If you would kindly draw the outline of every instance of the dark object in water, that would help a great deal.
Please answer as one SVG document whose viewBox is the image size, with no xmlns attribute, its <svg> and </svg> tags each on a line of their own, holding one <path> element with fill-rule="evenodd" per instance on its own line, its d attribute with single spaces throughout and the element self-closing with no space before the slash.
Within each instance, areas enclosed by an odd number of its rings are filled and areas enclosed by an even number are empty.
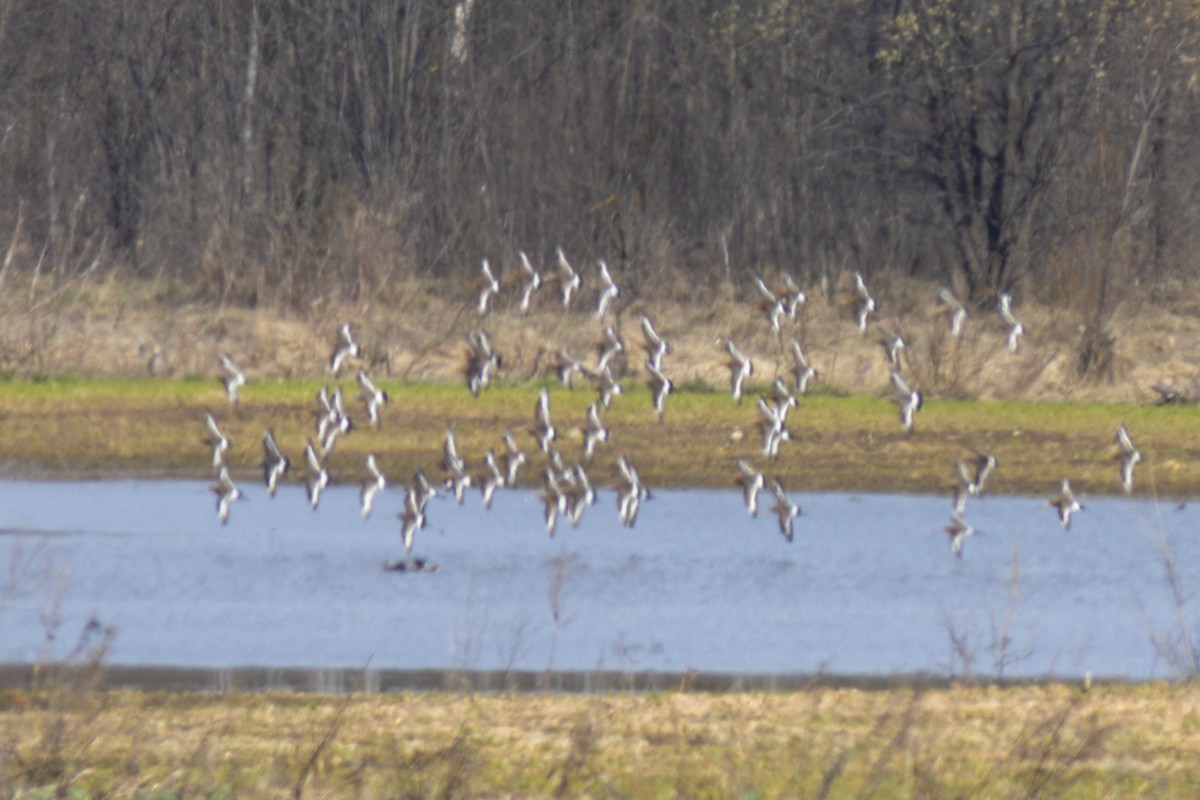
<svg viewBox="0 0 1200 800">
<path fill-rule="evenodd" d="M 440 565 L 430 563 L 422 558 L 412 558 L 390 563 L 385 563 L 384 566 L 385 571 L 401 572 L 420 572 L 435 573 L 440 572 Z"/>
</svg>

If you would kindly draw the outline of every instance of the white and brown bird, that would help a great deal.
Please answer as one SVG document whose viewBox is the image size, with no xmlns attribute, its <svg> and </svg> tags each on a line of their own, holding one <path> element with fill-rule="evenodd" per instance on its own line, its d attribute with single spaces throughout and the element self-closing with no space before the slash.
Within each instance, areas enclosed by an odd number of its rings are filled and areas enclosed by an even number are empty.
<svg viewBox="0 0 1200 800">
<path fill-rule="evenodd" d="M 728 357 L 725 363 L 730 370 L 730 388 L 733 399 L 740 404 L 744 393 L 745 383 L 753 373 L 753 365 L 751 359 L 740 350 L 732 338 L 727 338 L 724 344 Z"/>
<path fill-rule="evenodd" d="M 971 525 L 967 524 L 959 514 L 955 513 L 952 517 L 951 523 L 943 528 L 943 531 L 951 537 L 951 549 L 953 553 L 957 558 L 962 559 L 963 545 L 966 538 L 975 534 L 975 530 Z"/>
<path fill-rule="evenodd" d="M 230 441 L 220 430 L 214 418 L 211 413 L 206 413 L 205 422 L 208 435 L 204 442 L 212 448 L 212 467 L 214 475 L 218 474 L 225 465 L 225 455 L 231 447 Z"/>
<path fill-rule="evenodd" d="M 594 455 L 596 446 L 601 443 L 608 443 L 610 436 L 610 430 L 604 424 L 600 416 L 600 406 L 599 401 L 593 401 L 587 408 L 585 419 L 583 455 L 585 460 L 591 460 Z"/>
<path fill-rule="evenodd" d="M 777 336 L 781 336 L 781 319 L 787 312 L 786 303 L 769 287 L 761 276 L 755 275 L 754 284 L 759 296 L 758 308 L 765 314 L 772 333 Z"/>
<path fill-rule="evenodd" d="M 866 336 L 869 317 L 877 311 L 877 304 L 875 299 L 868 290 L 861 272 L 856 272 L 854 286 L 851 301 L 860 335 Z"/>
<path fill-rule="evenodd" d="M 387 392 L 380 389 L 376 386 L 365 369 L 360 366 L 357 372 L 356 379 L 360 389 L 359 399 L 364 403 L 372 426 L 378 429 L 381 425 L 381 408 L 390 401 Z"/>
<path fill-rule="evenodd" d="M 306 474 L 306 488 L 311 507 L 315 511 L 318 507 L 322 491 L 330 485 L 330 477 L 323 458 L 318 453 L 311 439 L 306 442 L 305 452 Z"/>
<path fill-rule="evenodd" d="M 658 369 L 662 370 L 662 361 L 665 355 L 670 354 L 671 350 L 670 343 L 659 334 L 649 316 L 643 313 L 640 318 L 640 322 L 645 342 L 644 346 L 647 352 L 649 361 L 655 365 Z"/>
<path fill-rule="evenodd" d="M 651 393 L 653 406 L 659 422 L 663 422 L 665 415 L 665 398 L 674 390 L 674 384 L 653 362 L 648 360 L 644 365 L 648 374 L 647 383 Z"/>
<path fill-rule="evenodd" d="M 962 485 L 971 496 L 977 496 L 981 494 L 988 476 L 996 467 L 998 462 L 994 456 L 976 450 L 974 458 L 967 460 L 959 460 L 955 466 Z"/>
<path fill-rule="evenodd" d="M 217 510 L 219 519 L 222 525 L 227 524 L 232 502 L 246 498 L 233 481 L 227 468 L 223 464 L 219 471 L 216 483 L 210 488 L 217 496 Z"/>
<path fill-rule="evenodd" d="M 477 312 L 482 316 L 486 315 L 490 309 L 492 299 L 500 294 L 500 284 L 493 272 L 487 258 L 483 258 L 481 262 L 481 269 L 482 283 L 477 302 Z"/>
<path fill-rule="evenodd" d="M 765 486 L 764 475 L 743 459 L 737 458 L 734 463 L 739 473 L 735 480 L 742 488 L 744 502 L 751 517 L 757 517 L 759 509 L 758 499 Z"/>
<path fill-rule="evenodd" d="M 499 457 L 500 464 L 505 476 L 505 485 L 509 487 L 516 487 L 519 469 L 527 460 L 526 454 L 521 449 L 511 431 L 506 430 L 502 436 L 505 450 Z"/>
<path fill-rule="evenodd" d="M 809 385 L 818 375 L 816 369 L 812 367 L 798 340 L 793 339 L 790 350 L 792 357 L 792 375 L 796 393 L 802 396 L 808 395 Z"/>
<path fill-rule="evenodd" d="M 367 519 L 371 514 L 376 496 L 386 488 L 388 482 L 380 469 L 379 469 L 375 453 L 371 452 L 366 456 L 365 465 L 367 477 L 361 485 L 360 494 L 360 501 L 363 520 Z"/>
<path fill-rule="evenodd" d="M 478 397 L 479 393 L 490 386 L 494 374 L 502 366 L 502 358 L 493 345 L 491 338 L 486 331 L 480 329 L 467 332 L 467 348 L 464 372 L 469 390 L 473 397 Z"/>
<path fill-rule="evenodd" d="M 1025 333 L 1024 326 L 1015 316 L 1011 309 L 1011 296 L 1007 293 L 1000 293 L 998 300 L 998 310 L 1002 318 L 1009 327 L 1006 343 L 1007 348 L 1011 353 L 1016 353 L 1019 347 L 1019 340 Z"/>
<path fill-rule="evenodd" d="M 1069 529 L 1073 513 L 1083 510 L 1083 506 L 1078 501 L 1072 491 L 1068 480 L 1064 479 L 1061 485 L 1059 493 L 1048 500 L 1047 504 L 1056 508 L 1062 529 Z"/>
<path fill-rule="evenodd" d="M 898 371 L 893 370 L 890 377 L 893 394 L 893 400 L 898 406 L 900 419 L 902 426 L 907 433 L 913 430 L 915 414 L 923 408 L 923 393 L 918 389 L 912 389 Z"/>
<path fill-rule="evenodd" d="M 544 453 L 550 453 L 550 446 L 557 437 L 557 432 L 551 418 L 549 390 L 543 387 L 538 396 L 534 411 L 534 423 L 531 431 L 538 443 L 539 449 Z"/>
<path fill-rule="evenodd" d="M 409 486 L 406 493 L 403 511 L 397 515 L 401 521 L 401 536 L 407 553 L 411 553 L 414 544 L 416 532 L 425 526 L 425 515 L 424 510 L 425 506 L 419 489 L 414 486 Z"/>
<path fill-rule="evenodd" d="M 520 300 L 518 306 L 521 313 L 527 313 L 531 307 L 533 295 L 542 287 L 542 278 L 540 272 L 535 269 L 524 251 L 519 251 L 518 255 L 521 265 L 521 270 L 524 277 L 524 283 Z"/>
<path fill-rule="evenodd" d="M 597 308 L 595 314 L 596 319 L 603 320 L 609 310 L 620 295 L 620 289 L 613 279 L 605 260 L 601 259 L 598 263 L 598 267 L 601 287 L 597 302 Z"/>
<path fill-rule="evenodd" d="M 937 297 L 940 304 L 939 313 L 949 316 L 950 331 L 952 336 L 957 337 L 961 335 L 968 313 L 966 308 L 958 299 L 948 287 L 943 286 L 939 288 Z"/>
<path fill-rule="evenodd" d="M 1132 492 L 1133 484 L 1133 473 L 1136 466 L 1142 459 L 1142 453 L 1133 445 L 1128 429 L 1123 421 L 1117 429 L 1115 435 L 1115 442 L 1119 450 L 1118 457 L 1120 461 L 1120 475 L 1123 489 L 1127 495 Z"/>
<path fill-rule="evenodd" d="M 616 465 L 618 476 L 617 499 L 619 519 L 622 525 L 632 528 L 636 522 L 641 502 L 650 499 L 652 495 L 642 482 L 637 471 L 624 455 L 617 458 Z"/>
<path fill-rule="evenodd" d="M 239 401 L 239 389 L 246 384 L 246 376 L 229 353 L 225 353 L 220 356 L 219 363 L 223 374 L 220 380 L 226 391 L 227 397 L 230 403 L 236 405 Z"/>
<path fill-rule="evenodd" d="M 794 536 L 794 521 L 801 513 L 801 508 L 789 500 L 780 479 L 777 477 L 772 480 L 772 489 L 775 499 L 775 503 L 770 510 L 776 514 L 780 531 L 788 543 L 792 543 Z"/>
<path fill-rule="evenodd" d="M 291 468 L 291 461 L 282 451 L 276 439 L 272 429 L 268 428 L 264 433 L 263 440 L 264 457 L 261 464 L 264 476 L 264 480 L 271 498 L 275 495 L 279 482 L 285 478 Z"/>
<path fill-rule="evenodd" d="M 569 308 L 573 297 L 582 288 L 582 279 L 567 260 L 562 247 L 556 250 L 557 257 L 558 279 L 561 291 L 564 310 Z"/>
<path fill-rule="evenodd" d="M 342 367 L 350 359 L 357 359 L 362 357 L 362 348 L 354 338 L 350 322 L 344 322 L 338 329 L 338 340 L 330 358 L 330 366 L 331 372 L 335 377 L 339 375 Z"/>
</svg>

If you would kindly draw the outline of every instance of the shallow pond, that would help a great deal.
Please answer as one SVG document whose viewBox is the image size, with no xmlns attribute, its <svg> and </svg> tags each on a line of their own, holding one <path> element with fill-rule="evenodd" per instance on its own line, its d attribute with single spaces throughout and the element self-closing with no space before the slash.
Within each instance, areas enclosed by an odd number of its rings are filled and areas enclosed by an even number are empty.
<svg viewBox="0 0 1200 800">
<path fill-rule="evenodd" d="M 752 520 L 735 491 L 659 491 L 644 506 L 634 529 L 619 526 L 614 493 L 604 489 L 577 529 L 563 524 L 548 538 L 534 491 L 500 491 L 490 512 L 473 493 L 461 507 L 443 496 L 433 500 L 413 553 L 441 566 L 439 573 L 399 574 L 381 567 L 403 556 L 396 513 L 402 508 L 402 490 L 388 489 L 366 522 L 358 511 L 358 487 L 334 487 L 313 512 L 300 486 L 284 486 L 273 500 L 257 485 L 221 526 L 206 481 L 29 482 L 0 481 L 0 663 L 69 657 L 90 618 L 116 630 L 108 660 L 115 664 L 217 667 L 239 665 L 397 669 L 682 671 L 764 674 L 998 674 L 1041 677 L 1108 676 L 1143 678 L 1175 674 L 1154 640 L 1174 641 L 1182 626 L 1167 577 L 1162 546 L 1170 548 L 1187 597 L 1200 583 L 1200 506 L 1123 498 L 1082 498 L 1086 508 L 1065 532 L 1044 498 L 984 497 L 972 501 L 966 518 L 980 530 L 957 560 L 942 529 L 951 516 L 947 497 L 875 494 L 793 494 L 803 509 L 794 543 L 786 543 L 768 511 Z M 1200 614 L 1188 599 L 1183 609 L 1192 634 Z"/>
</svg>

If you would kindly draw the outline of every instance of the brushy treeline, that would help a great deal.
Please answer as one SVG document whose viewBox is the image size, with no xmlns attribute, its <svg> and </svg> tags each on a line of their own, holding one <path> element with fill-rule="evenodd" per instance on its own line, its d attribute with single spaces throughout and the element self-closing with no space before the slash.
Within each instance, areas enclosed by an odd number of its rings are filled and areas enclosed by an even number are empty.
<svg viewBox="0 0 1200 800">
<path fill-rule="evenodd" d="M 1190 277 L 1196 270 L 1200 189 L 1199 12 L 1191 0 L 760 0 L 636 0 L 624 3 L 537 0 L 0 0 L 0 254 L 0 283 L 18 273 L 66 277 L 97 268 L 177 279 L 201 297 L 231 303 L 308 304 L 320 296 L 351 301 L 375 293 L 395 277 L 474 276 L 481 256 L 509 266 L 519 248 L 547 263 L 559 244 L 577 262 L 604 256 L 630 288 L 700 285 L 783 268 L 816 285 L 845 269 L 947 280 L 980 303 L 1001 290 L 1070 294 L 1102 313 L 1122 281 Z"/>
</svg>

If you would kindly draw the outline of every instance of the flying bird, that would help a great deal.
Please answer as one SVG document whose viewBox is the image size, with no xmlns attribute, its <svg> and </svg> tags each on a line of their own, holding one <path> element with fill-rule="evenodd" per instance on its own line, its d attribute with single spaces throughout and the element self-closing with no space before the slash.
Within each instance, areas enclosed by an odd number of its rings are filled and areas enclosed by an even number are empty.
<svg viewBox="0 0 1200 800">
<path fill-rule="evenodd" d="M 519 303 L 519 308 L 522 314 L 527 313 L 531 305 L 533 294 L 541 288 L 542 282 L 541 274 L 535 269 L 524 251 L 519 251 L 518 255 L 521 263 L 521 270 L 525 277 L 525 282 Z"/>
<path fill-rule="evenodd" d="M 221 354 L 219 361 L 223 374 L 221 381 L 226 391 L 227 397 L 230 403 L 236 405 L 239 401 L 239 389 L 246 384 L 246 377 L 244 373 L 238 366 L 229 353 Z"/>
<path fill-rule="evenodd" d="M 1133 486 L 1133 472 L 1135 467 L 1142 459 L 1142 454 L 1134 446 L 1125 423 L 1123 421 L 1117 429 L 1115 435 L 1115 441 L 1120 450 L 1119 457 L 1121 463 L 1120 472 L 1122 486 L 1126 494 L 1131 493 Z"/>
<path fill-rule="evenodd" d="M 478 298 L 477 307 L 478 313 L 482 316 L 487 314 L 490 306 L 491 299 L 499 294 L 500 290 L 500 285 L 490 267 L 488 259 L 484 258 L 481 262 L 481 269 L 483 284 Z"/>
<path fill-rule="evenodd" d="M 205 420 L 208 436 L 205 441 L 212 449 L 212 465 L 214 474 L 218 474 L 225 465 L 224 457 L 231 445 L 229 440 L 220 430 L 214 418 L 211 413 L 206 413 Z"/>
<path fill-rule="evenodd" d="M 561 247 L 557 251 L 558 278 L 562 294 L 563 309 L 569 308 L 572 298 L 580 289 L 582 285 L 581 278 L 568 262 Z"/>
<path fill-rule="evenodd" d="M 735 459 L 735 466 L 739 473 L 736 481 L 742 488 L 744 501 L 750 517 L 758 517 L 758 498 L 765 485 L 764 475 L 743 459 Z"/>
<path fill-rule="evenodd" d="M 353 336 L 350 323 L 345 321 L 338 329 L 339 342 L 336 346 L 330 358 L 330 368 L 333 375 L 338 376 L 343 365 L 349 358 L 361 358 L 362 354 L 361 346 L 355 340 Z"/>
<path fill-rule="evenodd" d="M 360 390 L 359 398 L 365 405 L 371 424 L 376 428 L 381 427 L 381 408 L 390 401 L 387 392 L 380 389 L 376 386 L 364 368 L 359 366 L 356 377 Z"/>
<path fill-rule="evenodd" d="M 948 287 L 943 286 L 938 289 L 938 299 L 942 306 L 941 313 L 950 315 L 950 331 L 952 336 L 960 337 L 967 315 L 967 310 Z"/>
<path fill-rule="evenodd" d="M 385 477 L 380 470 L 378 466 L 375 453 L 371 452 L 366 457 L 365 465 L 368 475 L 367 479 L 363 482 L 360 492 L 360 501 L 363 519 L 367 519 L 371 513 L 376 495 L 386 488 L 387 482 Z"/>
<path fill-rule="evenodd" d="M 598 263 L 601 285 L 597 308 L 595 315 L 596 319 L 603 320 L 608 310 L 620 295 L 620 290 L 610 273 L 607 263 L 602 258 Z"/>
<path fill-rule="evenodd" d="M 270 497 L 274 497 L 278 484 L 288 473 L 291 467 L 290 459 L 283 453 L 277 442 L 272 429 L 267 428 L 263 437 L 264 458 L 261 464 L 264 474 L 264 481 L 268 488 Z"/>
<path fill-rule="evenodd" d="M 1009 293 L 1001 293 L 999 296 L 998 309 L 1001 316 L 1009 328 L 1006 345 L 1010 352 L 1016 353 L 1019 346 L 1019 340 L 1024 334 L 1024 326 L 1015 316 L 1011 309 L 1011 299 Z"/>
<path fill-rule="evenodd" d="M 227 523 L 232 503 L 237 500 L 245 499 L 244 495 L 234 483 L 229 473 L 228 468 L 222 465 L 219 472 L 217 482 L 210 488 L 217 496 L 217 509 L 219 519 L 222 525 Z"/>
<path fill-rule="evenodd" d="M 975 529 L 964 521 L 962 517 L 957 513 L 952 516 L 952 522 L 942 529 L 951 537 L 951 549 L 953 553 L 957 558 L 962 559 L 963 545 L 966 538 L 975 534 Z"/>
<path fill-rule="evenodd" d="M 1056 508 L 1058 513 L 1060 524 L 1064 530 L 1070 529 L 1072 513 L 1080 511 L 1084 508 L 1077 500 L 1070 487 L 1068 479 L 1064 479 L 1058 494 L 1048 500 L 1047 504 Z"/>
<path fill-rule="evenodd" d="M 730 377 L 731 394 L 736 403 L 740 403 L 743 396 L 745 382 L 753 373 L 753 365 L 751 359 L 743 354 L 731 337 L 725 340 L 725 347 L 728 357 L 726 364 L 730 370 Z"/>
<path fill-rule="evenodd" d="M 776 500 L 775 504 L 771 507 L 771 511 L 777 514 L 780 531 L 788 543 L 792 543 L 794 536 L 794 520 L 801 514 L 801 509 L 788 499 L 781 481 L 777 477 L 772 480 L 772 490 Z"/>
</svg>

